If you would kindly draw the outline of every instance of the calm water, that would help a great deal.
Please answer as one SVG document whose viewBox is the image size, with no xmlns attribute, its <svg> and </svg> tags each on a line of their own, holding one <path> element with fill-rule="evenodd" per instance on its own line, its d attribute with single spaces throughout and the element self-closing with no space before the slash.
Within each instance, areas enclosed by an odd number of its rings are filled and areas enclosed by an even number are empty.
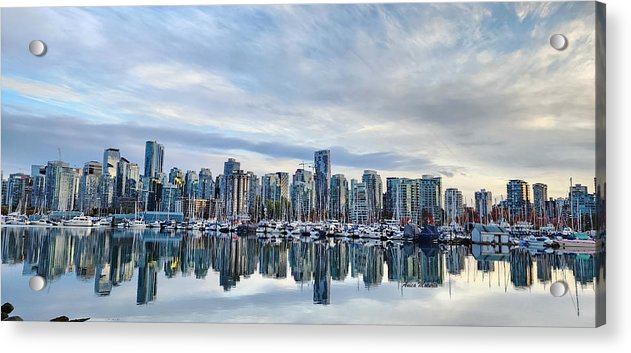
<svg viewBox="0 0 631 353">
<path fill-rule="evenodd" d="M 154 230 L 134 231 L 125 230 L 16 227 L 2 227 L 2 302 L 11 302 L 16 308 L 14 313 L 27 320 L 47 320 L 60 315 L 76 318 L 89 317 L 93 321 L 194 322 L 346 323 L 371 324 L 593 326 L 595 318 L 595 282 L 602 280 L 598 265 L 604 262 L 604 254 L 547 253 L 516 249 L 471 246 L 422 246 L 400 243 L 296 239 L 274 241 L 225 235 L 206 235 L 179 233 L 169 236 Z M 559 298 L 549 295 L 550 283 L 564 279 L 569 285 L 569 294 Z M 49 285 L 40 292 L 33 292 L 28 286 L 29 278 L 36 274 L 46 277 Z"/>
</svg>

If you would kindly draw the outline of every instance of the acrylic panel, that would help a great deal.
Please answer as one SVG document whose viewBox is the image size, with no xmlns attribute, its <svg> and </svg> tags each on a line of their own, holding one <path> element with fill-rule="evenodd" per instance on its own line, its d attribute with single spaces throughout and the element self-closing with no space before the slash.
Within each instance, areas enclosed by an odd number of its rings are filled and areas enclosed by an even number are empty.
<svg viewBox="0 0 631 353">
<path fill-rule="evenodd" d="M 530 326 L 596 327 L 605 323 L 605 5 L 593 2 L 322 4 L 136 7 L 2 8 L 1 20 L 2 320 L 415 325 Z"/>
</svg>

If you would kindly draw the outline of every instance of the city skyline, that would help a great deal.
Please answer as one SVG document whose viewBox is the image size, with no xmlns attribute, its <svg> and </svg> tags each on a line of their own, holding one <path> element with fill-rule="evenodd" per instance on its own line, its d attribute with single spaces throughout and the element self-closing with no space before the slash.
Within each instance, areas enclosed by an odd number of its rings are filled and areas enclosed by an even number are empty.
<svg viewBox="0 0 631 353">
<path fill-rule="evenodd" d="M 335 169 L 329 170 L 332 176 L 340 175 L 345 178 L 350 191 L 350 183 L 353 179 L 359 183 L 365 183 L 366 175 L 376 175 L 380 181 L 379 191 L 381 189 L 381 202 L 386 195 L 386 184 L 388 179 L 404 179 L 421 180 L 430 177 L 439 177 L 442 189 L 437 197 L 438 205 L 448 214 L 446 205 L 442 204 L 444 200 L 445 194 L 450 189 L 457 190 L 461 196 L 463 206 L 472 207 L 476 207 L 476 195 L 482 190 L 493 193 L 489 204 L 494 206 L 503 201 L 507 201 L 507 197 L 508 192 L 507 187 L 513 181 L 522 181 L 527 184 L 529 197 L 524 198 L 530 200 L 531 206 L 534 206 L 535 194 L 534 188 L 540 185 L 546 186 L 546 191 L 544 201 L 560 198 L 567 198 L 572 188 L 578 185 L 586 187 L 593 192 L 595 192 L 593 185 L 594 178 L 592 178 L 592 183 L 583 183 L 570 177 L 572 184 L 568 184 L 567 188 L 565 192 L 557 195 L 547 193 L 548 184 L 544 181 L 533 181 L 517 178 L 507 179 L 501 192 L 497 194 L 491 190 L 482 186 L 473 192 L 472 195 L 465 194 L 458 185 L 444 184 L 444 177 L 430 174 L 420 174 L 415 177 L 410 178 L 405 176 L 399 175 L 390 176 L 386 177 L 381 175 L 379 170 L 365 169 L 362 174 L 356 177 L 346 175 L 342 173 L 337 173 Z M 200 166 L 195 169 L 184 169 L 176 165 L 170 166 L 160 166 L 159 171 L 155 169 L 154 174 L 148 178 L 153 179 L 158 178 L 158 174 L 162 174 L 167 180 L 171 178 L 170 174 L 173 170 L 177 170 L 182 173 L 182 178 L 190 172 L 195 174 L 202 171 L 211 173 L 213 182 L 220 176 L 225 181 L 226 176 L 225 173 L 227 168 L 231 171 L 242 171 L 246 173 L 251 173 L 258 178 L 259 188 L 262 178 L 270 174 L 286 173 L 290 176 L 301 170 L 306 170 L 312 173 L 313 182 L 315 183 L 315 164 L 308 161 L 300 161 L 295 169 L 286 171 L 282 170 L 269 170 L 257 173 L 242 165 L 241 161 L 236 158 L 230 157 L 225 157 L 224 161 L 220 164 L 224 167 L 222 169 L 209 166 Z M 20 172 L 8 174 L 2 171 L 3 178 L 7 177 L 14 174 L 24 174 L 32 177 L 36 167 L 45 167 L 47 163 L 55 165 L 61 162 L 69 168 L 76 169 L 83 169 L 82 175 L 91 174 L 85 172 L 85 168 L 91 165 L 95 162 L 99 164 L 103 171 L 103 175 L 107 175 L 106 168 L 102 168 L 102 162 L 97 159 L 88 160 L 78 165 L 74 165 L 63 160 L 53 160 L 47 161 L 39 161 L 30 165 L 30 172 Z M 126 165 L 134 165 L 138 168 L 148 170 L 146 164 L 139 164 L 134 160 L 126 158 L 125 153 L 114 147 L 109 147 L 104 150 L 103 157 L 104 162 L 106 160 L 109 151 L 116 151 L 118 159 L 124 161 Z M 160 147 L 161 158 L 168 154 L 168 147 L 154 140 L 145 142 L 145 163 L 147 162 L 147 154 L 149 154 L 153 147 L 148 147 L 156 145 Z M 318 150 L 311 153 L 315 156 L 311 158 L 317 159 L 318 154 L 322 152 L 331 152 L 327 150 Z M 218 186 L 219 192 L 219 197 L 222 198 L 225 191 L 221 191 L 222 186 Z M 331 156 L 331 153 L 327 153 L 327 159 L 334 160 Z M 142 177 L 148 177 L 144 174 L 138 174 L 138 180 Z M 331 190 L 328 190 L 327 198 L 331 196 Z M 116 164 L 113 168 L 115 171 L 118 169 Z M 331 177 L 327 186 L 330 188 Z M 317 209 L 314 199 L 313 207 Z M 142 187 L 146 191 L 148 186 Z M 379 206 L 383 209 L 384 205 Z M 333 208 L 328 205 L 327 208 Z M 112 176 L 116 177 L 116 173 Z"/>
<path fill-rule="evenodd" d="M 445 186 L 457 186 L 469 199 L 482 187 L 500 196 L 507 180 L 515 178 L 546 183 L 551 196 L 564 194 L 571 176 L 577 182 L 591 186 L 594 172 L 594 13 L 590 3 L 507 3 L 503 4 L 389 4 L 264 6 L 233 7 L 229 6 L 146 8 L 99 8 L 6 9 L 1 26 L 19 30 L 3 32 L 2 168 L 5 173 L 28 172 L 32 161 L 61 159 L 78 166 L 97 158 L 105 144 L 117 147 L 138 164 L 145 151 L 135 141 L 156 140 L 170 147 L 163 164 L 188 170 L 210 165 L 215 176 L 225 157 L 234 157 L 258 175 L 271 170 L 294 171 L 300 161 L 311 161 L 312 150 L 330 149 L 337 158 L 331 161 L 331 170 L 359 180 L 365 169 L 377 170 L 384 179 L 390 176 L 419 177 L 424 174 L 441 175 Z M 572 43 L 564 52 L 553 51 L 547 44 L 549 33 L 553 33 L 560 27 Z M 29 54 L 24 45 L 33 38 L 43 38 L 49 45 L 49 53 L 40 59 Z M 149 32 L 178 42 L 181 50 L 166 48 L 145 35 Z M 81 36 L 69 35 L 68 25 L 81 27 Z M 77 66 L 90 68 L 75 73 Z M 82 55 L 69 55 L 80 48 Z"/>
</svg>

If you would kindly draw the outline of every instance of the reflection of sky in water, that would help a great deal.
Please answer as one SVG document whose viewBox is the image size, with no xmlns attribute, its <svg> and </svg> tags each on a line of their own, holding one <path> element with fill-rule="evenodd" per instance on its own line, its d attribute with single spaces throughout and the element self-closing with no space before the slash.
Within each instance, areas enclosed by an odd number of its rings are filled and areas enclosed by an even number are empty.
<svg viewBox="0 0 631 353">
<path fill-rule="evenodd" d="M 150 230 L 136 234 L 102 230 L 48 229 L 2 228 L 2 301 L 14 303 L 16 314 L 27 320 L 46 320 L 62 314 L 73 318 L 90 317 L 92 321 L 110 320 L 156 322 L 240 322 L 405 324 L 594 326 L 594 261 L 603 262 L 603 255 L 577 254 L 533 254 L 528 251 L 474 247 L 422 247 L 400 244 L 384 245 L 329 241 L 315 242 L 295 241 L 266 243 L 262 240 L 223 236 L 166 238 Z M 49 284 L 41 293 L 28 289 L 28 280 L 35 272 L 49 278 Z M 549 294 L 550 283 L 564 279 L 569 284 L 570 294 L 558 299 Z"/>
</svg>

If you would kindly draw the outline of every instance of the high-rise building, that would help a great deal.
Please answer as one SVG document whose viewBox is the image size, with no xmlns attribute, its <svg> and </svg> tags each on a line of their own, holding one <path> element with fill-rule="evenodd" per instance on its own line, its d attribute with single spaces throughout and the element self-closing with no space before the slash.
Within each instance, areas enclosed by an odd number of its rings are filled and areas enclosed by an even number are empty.
<svg viewBox="0 0 631 353">
<path fill-rule="evenodd" d="M 234 170 L 226 179 L 226 203 L 225 212 L 228 217 L 237 218 L 243 218 L 249 214 L 249 199 L 250 175 L 242 170 Z"/>
<path fill-rule="evenodd" d="M 278 176 L 278 180 L 279 194 L 281 202 L 285 202 L 289 201 L 290 197 L 290 182 L 289 173 L 283 172 L 277 172 L 276 175 Z"/>
<path fill-rule="evenodd" d="M 516 180 L 510 180 L 507 184 L 507 205 L 510 218 L 511 221 L 522 220 L 526 220 L 529 215 L 530 197 L 528 183 L 522 180 L 514 179 Z"/>
<path fill-rule="evenodd" d="M 229 158 L 225 163 L 224 161 L 224 166 L 223 177 L 219 186 L 220 197 L 224 205 L 224 209 L 226 210 L 228 209 L 227 200 L 227 193 L 228 189 L 227 185 L 227 179 L 231 176 L 233 172 L 241 169 L 240 163 L 233 158 Z"/>
<path fill-rule="evenodd" d="M 1 203 L 3 207 L 8 205 L 8 199 L 7 195 L 8 187 L 8 180 L 4 179 L 2 175 L 1 180 L 2 178 L 2 195 L 1 193 L 2 201 Z"/>
<path fill-rule="evenodd" d="M 533 193 L 533 210 L 536 216 L 539 217 L 545 215 L 545 202 L 548 198 L 547 185 L 542 183 L 536 183 L 532 185 Z"/>
<path fill-rule="evenodd" d="M 184 176 L 183 171 L 177 168 L 178 167 L 173 167 L 170 171 L 169 173 L 168 180 L 169 183 L 181 188 L 183 188 L 184 182 Z"/>
<path fill-rule="evenodd" d="M 146 141 L 145 158 L 145 168 L 144 177 L 157 178 L 159 173 L 163 173 L 164 150 L 164 146 L 160 144 L 155 141 Z"/>
<path fill-rule="evenodd" d="M 79 184 L 79 199 L 77 208 L 83 212 L 88 213 L 89 210 L 95 209 L 100 207 L 99 183 L 102 173 L 102 163 L 95 161 L 85 162 Z"/>
<path fill-rule="evenodd" d="M 341 221 L 346 221 L 348 216 L 349 185 L 347 180 L 343 174 L 336 174 L 331 177 L 330 195 L 329 218 Z"/>
<path fill-rule="evenodd" d="M 351 181 L 350 200 L 349 204 L 350 208 L 350 213 L 351 221 L 355 224 L 366 224 L 369 222 L 368 207 L 368 197 L 365 183 L 359 183 L 356 179 L 352 179 Z"/>
<path fill-rule="evenodd" d="M 585 217 L 589 218 L 590 216 L 595 215 L 595 195 L 588 193 L 588 189 L 586 185 L 576 184 L 570 187 L 569 198 L 569 205 L 571 214 L 571 218 L 576 222 L 580 219 Z"/>
<path fill-rule="evenodd" d="M 99 180 L 100 207 L 107 209 L 108 208 L 113 206 L 115 189 L 115 178 L 109 175 L 102 174 Z"/>
<path fill-rule="evenodd" d="M 440 224 L 442 212 L 442 191 L 441 176 L 423 175 L 421 179 L 417 179 L 419 198 L 418 196 L 420 217 L 418 221 L 420 223 L 428 222 Z"/>
<path fill-rule="evenodd" d="M 127 194 L 132 198 L 138 198 L 142 190 L 142 181 L 140 173 L 140 168 L 138 164 L 134 163 L 129 163 L 128 170 L 127 180 L 126 184 L 127 188 Z"/>
<path fill-rule="evenodd" d="M 121 157 L 119 149 L 111 148 L 107 148 L 104 152 L 102 168 L 103 169 L 102 174 L 115 178 L 116 176 L 118 162 Z"/>
<path fill-rule="evenodd" d="M 373 170 L 364 170 L 362 177 L 362 182 L 366 188 L 369 223 L 380 222 L 381 217 L 383 198 L 383 189 L 382 180 L 379 174 Z"/>
<path fill-rule="evenodd" d="M 492 195 L 491 191 L 488 191 L 484 189 L 480 189 L 482 190 L 475 192 L 475 210 L 479 216 L 481 222 L 486 223 L 490 222 L 489 216 L 490 217 L 492 210 Z"/>
<path fill-rule="evenodd" d="M 277 173 L 269 173 L 264 175 L 261 179 L 261 193 L 263 204 L 266 205 L 271 202 L 271 203 L 280 202 L 280 197 L 279 193 L 280 191 L 279 184 L 280 182 Z"/>
<path fill-rule="evenodd" d="M 159 211 L 166 212 L 176 212 L 176 205 L 181 201 L 182 195 L 182 189 L 177 186 L 170 183 L 162 185 L 161 191 L 160 206 Z"/>
<path fill-rule="evenodd" d="M 404 224 L 409 220 L 417 221 L 420 215 L 419 214 L 418 187 L 419 183 L 416 180 L 405 178 L 388 177 L 386 183 L 385 205 L 384 205 L 387 215 L 385 216 L 399 221 Z"/>
<path fill-rule="evenodd" d="M 117 207 L 119 206 L 122 198 L 128 197 L 128 189 L 127 183 L 128 179 L 129 169 L 130 162 L 122 156 L 117 165 L 116 175 L 114 189 L 115 189 L 114 202 L 114 206 Z"/>
<path fill-rule="evenodd" d="M 75 186 L 75 169 L 70 167 L 68 164 L 62 161 L 49 161 L 46 168 L 46 183 L 45 187 L 46 191 L 46 197 L 48 205 L 48 210 L 67 211 L 73 210 L 74 206 L 76 184 Z"/>
<path fill-rule="evenodd" d="M 315 185 L 315 202 L 316 216 L 320 219 L 326 218 L 328 214 L 329 198 L 330 193 L 329 192 L 331 173 L 330 154 L 330 150 L 321 150 L 314 153 Z"/>
<path fill-rule="evenodd" d="M 143 202 L 147 211 L 158 211 L 161 205 L 162 189 L 164 184 L 167 184 L 162 181 L 168 181 L 166 177 L 162 178 L 154 178 L 143 176 L 142 179 L 142 183 L 143 187 L 141 199 Z"/>
<path fill-rule="evenodd" d="M 203 199 L 209 200 L 214 198 L 215 183 L 212 174 L 211 170 L 207 168 L 202 168 L 199 173 L 198 184 L 198 188 L 197 197 Z"/>
<path fill-rule="evenodd" d="M 253 173 L 249 171 L 248 173 L 250 183 L 249 187 L 248 202 L 248 208 L 250 215 L 256 217 L 258 211 L 257 204 L 257 200 L 260 195 L 261 189 L 261 185 L 260 185 L 258 176 Z"/>
<path fill-rule="evenodd" d="M 293 176 L 293 180 L 291 188 L 291 202 L 293 218 L 301 221 L 309 219 L 312 214 L 315 207 L 315 183 L 313 173 L 304 169 L 297 169 Z"/>
<path fill-rule="evenodd" d="M 196 172 L 191 170 L 186 171 L 185 180 L 185 196 L 188 198 L 193 198 L 193 199 L 197 198 L 198 186 L 198 181 L 199 183 L 198 177 Z"/>
<path fill-rule="evenodd" d="M 19 173 L 9 174 L 7 193 L 9 210 L 18 211 L 24 213 L 31 203 L 32 189 L 32 180 L 30 175 Z"/>
<path fill-rule="evenodd" d="M 46 200 L 45 184 L 46 166 L 42 165 L 32 165 L 31 170 L 32 187 L 31 204 L 33 208 L 40 210 L 47 207 Z"/>
<path fill-rule="evenodd" d="M 463 196 L 461 191 L 456 188 L 447 188 L 445 191 L 445 204 L 445 212 L 446 220 L 448 224 L 452 222 L 458 222 L 459 218 L 462 217 L 464 208 L 463 201 Z"/>
</svg>

